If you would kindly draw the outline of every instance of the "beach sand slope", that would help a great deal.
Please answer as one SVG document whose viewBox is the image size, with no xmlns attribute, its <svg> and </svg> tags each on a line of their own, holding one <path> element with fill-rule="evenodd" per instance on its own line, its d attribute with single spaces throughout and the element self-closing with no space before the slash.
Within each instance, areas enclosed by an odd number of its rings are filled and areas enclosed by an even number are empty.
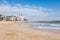
<svg viewBox="0 0 60 40">
<path fill-rule="evenodd" d="M 30 27 L 23 25 L 13 22 L 0 22 L 0 40 L 60 40 L 60 33 L 52 32 L 38 29 Z"/>
</svg>

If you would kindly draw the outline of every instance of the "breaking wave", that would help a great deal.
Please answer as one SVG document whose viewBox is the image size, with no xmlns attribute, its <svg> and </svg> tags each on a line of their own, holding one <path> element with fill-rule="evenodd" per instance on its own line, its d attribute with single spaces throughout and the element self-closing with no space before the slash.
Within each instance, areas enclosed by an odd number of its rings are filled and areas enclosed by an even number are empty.
<svg viewBox="0 0 60 40">
<path fill-rule="evenodd" d="M 60 23 L 25 23 L 25 25 L 28 25 L 33 27 L 36 28 L 47 30 L 51 30 L 58 31 L 60 32 Z"/>
</svg>

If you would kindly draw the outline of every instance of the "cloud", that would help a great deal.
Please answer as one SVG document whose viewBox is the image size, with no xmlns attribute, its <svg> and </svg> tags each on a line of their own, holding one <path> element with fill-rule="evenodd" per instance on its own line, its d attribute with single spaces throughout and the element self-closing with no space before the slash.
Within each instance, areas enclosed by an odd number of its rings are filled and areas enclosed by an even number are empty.
<svg viewBox="0 0 60 40">
<path fill-rule="evenodd" d="M 46 17 L 50 14 L 47 13 L 50 13 L 52 10 L 53 9 L 49 9 L 38 6 L 32 6 L 19 4 L 12 5 L 8 4 L 6 1 L 0 4 L 0 14 L 9 15 L 18 15 L 20 13 L 28 15 L 37 16 L 42 17 Z"/>
</svg>

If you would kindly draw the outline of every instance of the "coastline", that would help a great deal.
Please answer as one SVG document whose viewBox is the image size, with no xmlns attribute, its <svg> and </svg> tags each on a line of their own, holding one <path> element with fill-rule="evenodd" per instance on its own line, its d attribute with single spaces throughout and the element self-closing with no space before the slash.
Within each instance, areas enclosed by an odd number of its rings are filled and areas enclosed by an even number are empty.
<svg viewBox="0 0 60 40">
<path fill-rule="evenodd" d="M 42 30 L 35 28 L 29 27 L 24 25 L 18 24 L 15 22 L 11 22 L 7 21 L 9 22 L 0 22 L 0 40 L 60 40 L 60 33 L 50 31 Z"/>
</svg>

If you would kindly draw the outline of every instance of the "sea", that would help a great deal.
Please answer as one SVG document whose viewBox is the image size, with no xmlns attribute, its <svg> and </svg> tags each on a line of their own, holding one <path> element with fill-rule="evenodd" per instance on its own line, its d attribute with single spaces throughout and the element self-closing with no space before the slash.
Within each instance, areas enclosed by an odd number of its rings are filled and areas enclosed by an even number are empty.
<svg viewBox="0 0 60 40">
<path fill-rule="evenodd" d="M 31 26 L 31 27 L 40 29 L 53 31 L 56 32 L 60 32 L 60 22 L 35 22 L 37 23 L 34 22 L 30 23 L 28 22 L 23 24 L 30 26 Z"/>
</svg>

